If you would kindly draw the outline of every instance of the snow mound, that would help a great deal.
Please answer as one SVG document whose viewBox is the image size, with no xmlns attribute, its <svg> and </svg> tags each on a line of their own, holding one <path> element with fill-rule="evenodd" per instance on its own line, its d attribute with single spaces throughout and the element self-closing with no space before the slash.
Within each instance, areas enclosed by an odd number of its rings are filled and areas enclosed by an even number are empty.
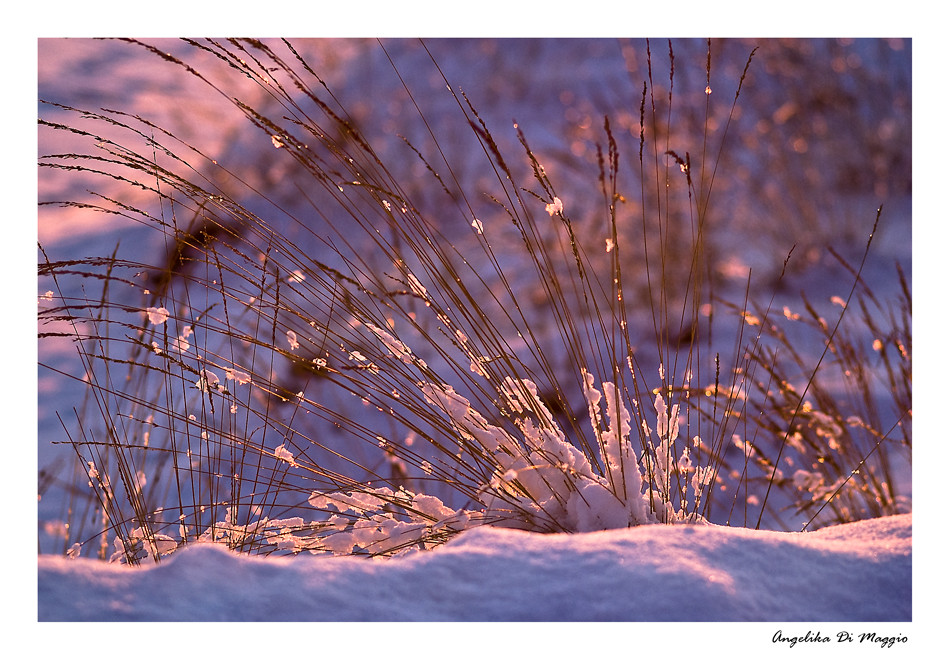
<svg viewBox="0 0 950 660">
<path fill-rule="evenodd" d="M 439 549 L 386 560 L 337 557 L 258 558 L 235 554 L 218 545 L 200 544 L 182 549 L 160 565 L 138 569 L 91 560 L 39 556 L 39 621 L 796 621 L 911 621 L 911 518 L 910 514 L 858 522 L 805 533 L 784 533 L 707 525 L 656 525 L 581 534 L 543 534 L 488 527 L 470 529 Z"/>
</svg>

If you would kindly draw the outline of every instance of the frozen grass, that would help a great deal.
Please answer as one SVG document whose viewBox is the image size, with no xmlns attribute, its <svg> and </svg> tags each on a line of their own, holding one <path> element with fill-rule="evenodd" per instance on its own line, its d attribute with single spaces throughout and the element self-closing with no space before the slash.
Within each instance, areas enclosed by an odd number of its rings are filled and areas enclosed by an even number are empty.
<svg viewBox="0 0 950 660">
<path fill-rule="evenodd" d="M 802 313 L 774 308 L 775 293 L 750 284 L 737 292 L 722 280 L 723 255 L 712 247 L 717 175 L 753 56 L 748 54 L 731 94 L 700 93 L 701 130 L 679 132 L 675 81 L 684 64 L 665 41 L 661 59 L 647 43 L 644 77 L 635 84 L 638 114 L 602 118 L 586 166 L 550 165 L 528 138 L 531 127 L 514 124 L 512 147 L 450 80 L 437 97 L 418 95 L 407 82 L 404 96 L 418 114 L 407 130 L 372 138 L 323 82 L 317 70 L 288 43 L 235 40 L 191 43 L 256 85 L 259 102 L 247 105 L 216 80 L 207 82 L 245 116 L 277 157 L 267 189 L 138 115 L 57 107 L 72 119 L 40 122 L 41 130 L 66 131 L 87 141 L 90 151 L 42 156 L 41 167 L 100 175 L 146 192 L 153 202 L 135 205 L 107 197 L 94 202 L 44 202 L 118 215 L 152 227 L 164 237 L 166 258 L 141 262 L 113 256 L 60 261 L 42 251 L 42 337 L 68 336 L 76 340 L 90 397 L 62 426 L 83 470 L 69 508 L 65 550 L 135 563 L 207 539 L 253 554 L 306 551 L 382 555 L 438 545 L 466 527 L 487 524 L 544 532 L 588 531 L 656 522 L 697 521 L 780 527 L 787 509 L 806 513 L 812 526 L 906 511 L 889 471 L 888 455 L 910 449 L 910 293 L 900 273 L 903 297 L 893 305 L 879 301 L 861 279 L 871 240 L 842 276 L 840 314 L 827 322 L 806 293 Z M 190 63 L 135 42 L 186 75 L 203 76 Z M 770 279 L 780 285 L 797 255 L 790 243 Z M 785 332 L 775 316 L 813 329 L 811 337 Z M 893 419 L 878 414 L 880 392 L 894 403 Z M 443 137 L 445 123 L 462 127 L 463 143 Z M 711 93 L 712 58 L 698 63 Z M 868 216 L 865 235 L 887 218 Z M 878 339 L 874 356 L 862 348 Z M 442 75 L 434 58 L 427 70 Z"/>
</svg>

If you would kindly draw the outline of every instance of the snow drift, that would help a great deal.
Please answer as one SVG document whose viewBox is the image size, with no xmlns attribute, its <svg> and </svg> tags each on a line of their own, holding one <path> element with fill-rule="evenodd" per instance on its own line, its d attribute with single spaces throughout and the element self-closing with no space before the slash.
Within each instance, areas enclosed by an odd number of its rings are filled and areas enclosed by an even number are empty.
<svg viewBox="0 0 950 660">
<path fill-rule="evenodd" d="M 294 558 L 258 558 L 234 554 L 219 544 L 198 544 L 184 548 L 159 565 L 139 569 L 87 559 L 39 556 L 38 617 L 40 621 L 840 621 L 911 621 L 911 514 L 834 526 L 813 532 L 787 533 L 705 525 L 655 525 L 580 534 L 542 534 L 488 527 L 469 529 L 441 548 L 388 560 L 304 555 Z"/>
</svg>

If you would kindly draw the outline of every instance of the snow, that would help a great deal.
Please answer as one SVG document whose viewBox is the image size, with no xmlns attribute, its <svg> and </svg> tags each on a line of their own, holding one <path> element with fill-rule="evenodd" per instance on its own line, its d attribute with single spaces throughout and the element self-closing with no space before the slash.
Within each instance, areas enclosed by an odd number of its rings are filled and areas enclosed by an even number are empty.
<svg viewBox="0 0 950 660">
<path fill-rule="evenodd" d="M 836 657 L 845 646 L 865 653 L 882 645 L 871 638 L 859 643 L 860 634 L 901 635 L 911 632 L 911 515 L 904 515 L 796 534 L 711 526 L 649 525 L 629 529 L 576 534 L 541 534 L 485 527 L 467 530 L 443 548 L 386 561 L 339 557 L 256 558 L 232 554 L 217 544 L 198 544 L 180 550 L 156 566 L 137 569 L 90 560 L 41 555 L 38 559 L 38 611 L 39 621 L 745 621 L 776 622 L 756 628 L 750 640 L 759 650 L 784 651 L 790 643 L 772 641 L 779 630 L 784 637 L 830 636 Z M 657 643 L 668 652 L 693 642 L 680 632 L 700 630 L 697 643 L 705 650 L 742 647 L 733 627 L 634 628 L 620 654 L 633 656 Z M 604 638 L 617 638 L 617 628 L 591 635 L 572 629 L 528 628 L 527 639 L 535 651 L 553 638 L 558 650 L 577 647 L 577 654 L 595 655 Z M 429 631 L 412 628 L 410 633 L 386 631 L 376 638 L 388 656 L 401 635 L 411 636 L 415 653 L 435 653 Z M 449 650 L 496 645 L 498 628 L 451 634 Z M 291 638 L 270 638 L 263 648 L 280 654 Z M 242 649 L 252 635 L 239 633 L 227 646 Z M 852 632 L 856 643 L 837 643 L 839 630 Z M 910 645 L 899 641 L 888 652 L 921 644 L 912 634 Z M 344 629 L 340 642 L 351 642 L 358 631 Z M 322 638 L 307 655 L 327 652 Z M 820 645 L 803 641 L 794 648 L 816 649 Z M 188 349 L 187 333 L 179 339 L 178 350 Z M 849 621 L 832 625 L 788 622 Z M 425 289 L 410 272 L 410 283 Z M 889 622 L 872 627 L 859 622 Z M 178 644 L 166 639 L 170 652 Z M 246 374 L 234 372 L 239 384 Z M 286 339 L 295 350 L 296 337 Z M 78 651 L 75 638 L 69 652 Z"/>
<path fill-rule="evenodd" d="M 906 514 L 799 533 L 774 532 L 706 525 L 655 525 L 580 534 L 542 534 L 484 526 L 467 530 L 441 548 L 386 560 L 303 555 L 293 558 L 261 558 L 233 553 L 220 544 L 203 543 L 185 547 L 158 564 L 145 568 L 45 555 L 39 556 L 39 621 L 761 621 L 909 622 L 911 618 L 911 514 Z"/>
</svg>

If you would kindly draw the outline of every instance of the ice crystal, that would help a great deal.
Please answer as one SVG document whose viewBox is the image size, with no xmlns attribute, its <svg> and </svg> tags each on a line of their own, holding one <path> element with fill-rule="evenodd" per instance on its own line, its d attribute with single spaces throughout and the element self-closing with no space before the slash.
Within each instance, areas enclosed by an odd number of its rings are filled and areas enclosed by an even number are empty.
<svg viewBox="0 0 950 660">
<path fill-rule="evenodd" d="M 154 325 L 160 325 L 166 322 L 169 316 L 169 311 L 164 307 L 149 307 L 146 311 L 150 323 Z"/>
<path fill-rule="evenodd" d="M 204 369 L 200 372 L 199 379 L 196 383 L 196 387 L 203 392 L 214 391 L 220 391 L 222 388 L 219 377 L 214 373 L 206 369 Z"/>
<path fill-rule="evenodd" d="M 422 298 L 427 298 L 428 294 L 427 290 L 423 284 L 418 279 L 415 275 L 410 272 L 408 275 L 408 282 L 411 289 L 416 295 Z"/>
<path fill-rule="evenodd" d="M 296 465 L 295 459 L 293 453 L 286 449 L 285 445 L 281 443 L 275 450 L 275 456 L 279 459 L 287 462 L 292 465 Z"/>
<path fill-rule="evenodd" d="M 286 333 L 286 337 L 291 350 L 293 351 L 299 349 L 299 344 L 298 340 L 297 335 L 293 330 L 288 330 Z"/>
<path fill-rule="evenodd" d="M 425 363 L 414 356 L 410 348 L 403 342 L 384 330 L 372 324 L 367 324 L 367 328 L 372 331 L 383 344 L 384 344 L 391 354 L 407 364 L 418 363 L 420 367 L 425 368 Z M 352 353 L 350 359 L 358 359 Z M 354 350 L 355 355 L 360 354 Z"/>
<path fill-rule="evenodd" d="M 227 380 L 233 380 L 239 385 L 247 384 L 251 381 L 251 377 L 248 373 L 241 371 L 230 369 L 226 369 L 226 376 Z"/>
<path fill-rule="evenodd" d="M 190 348 L 190 344 L 184 335 L 177 336 L 177 338 L 173 340 L 172 345 L 173 349 L 180 353 L 186 353 Z"/>
</svg>

